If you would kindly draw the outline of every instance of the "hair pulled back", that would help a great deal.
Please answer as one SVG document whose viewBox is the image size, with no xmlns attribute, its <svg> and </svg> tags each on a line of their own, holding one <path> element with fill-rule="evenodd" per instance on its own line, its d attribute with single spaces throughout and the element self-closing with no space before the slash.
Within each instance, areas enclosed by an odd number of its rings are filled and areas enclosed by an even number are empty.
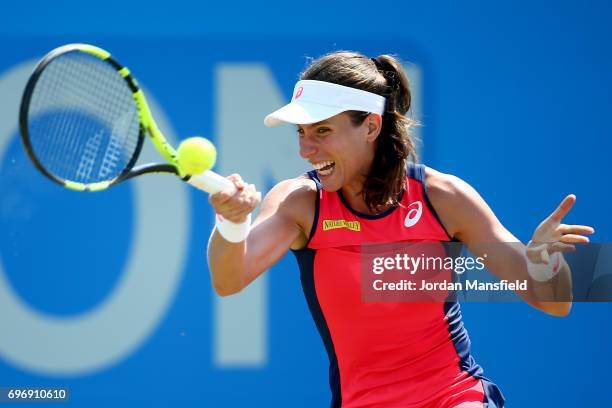
<svg viewBox="0 0 612 408">
<path fill-rule="evenodd" d="M 375 154 L 372 165 L 364 183 L 362 193 L 367 207 L 372 211 L 377 211 L 388 205 L 398 205 L 401 196 L 405 189 L 405 179 L 407 162 L 411 157 L 416 161 L 416 151 L 414 142 L 410 134 L 410 128 L 415 122 L 405 116 L 411 106 L 411 96 L 408 79 L 400 62 L 392 55 L 381 55 L 376 58 L 369 58 L 359 53 L 346 51 L 341 51 L 329 54 L 313 61 L 301 75 L 302 80 L 315 80 L 329 82 L 378 94 L 386 98 L 385 110 L 382 116 L 382 129 L 376 141 Z M 348 111 L 354 125 L 362 124 L 370 112 Z"/>
</svg>

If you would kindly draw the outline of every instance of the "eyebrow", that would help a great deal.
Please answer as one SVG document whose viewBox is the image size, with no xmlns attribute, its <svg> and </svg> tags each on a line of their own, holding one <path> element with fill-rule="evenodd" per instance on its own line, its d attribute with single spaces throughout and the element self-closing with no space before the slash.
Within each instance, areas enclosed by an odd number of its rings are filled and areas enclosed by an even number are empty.
<svg viewBox="0 0 612 408">
<path fill-rule="evenodd" d="M 322 121 L 306 125 L 307 126 L 313 126 L 311 127 L 319 126 L 325 124 L 329 124 L 329 122 L 328 120 L 324 120 Z M 297 128 L 301 128 L 299 127 L 303 125 L 296 124 Z"/>
</svg>

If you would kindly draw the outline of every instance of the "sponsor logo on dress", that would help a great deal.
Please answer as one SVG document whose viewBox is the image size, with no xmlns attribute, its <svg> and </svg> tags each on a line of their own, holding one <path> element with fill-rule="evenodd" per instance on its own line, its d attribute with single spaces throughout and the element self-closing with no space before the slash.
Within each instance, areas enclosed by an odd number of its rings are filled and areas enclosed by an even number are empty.
<svg viewBox="0 0 612 408">
<path fill-rule="evenodd" d="M 412 227 L 420 220 L 422 213 L 423 206 L 421 201 L 415 201 L 408 206 L 408 212 L 405 218 L 404 223 L 405 227 Z"/>
<path fill-rule="evenodd" d="M 361 225 L 359 221 L 337 220 L 323 220 L 323 231 L 325 231 L 344 228 L 348 229 L 352 231 L 361 231 Z"/>
</svg>

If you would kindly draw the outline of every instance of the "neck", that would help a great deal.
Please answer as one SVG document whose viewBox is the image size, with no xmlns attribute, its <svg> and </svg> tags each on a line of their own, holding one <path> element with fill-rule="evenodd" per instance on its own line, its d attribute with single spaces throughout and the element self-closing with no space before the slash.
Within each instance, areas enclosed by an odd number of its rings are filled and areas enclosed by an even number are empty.
<svg viewBox="0 0 612 408">
<path fill-rule="evenodd" d="M 365 202 L 364 195 L 361 193 L 367 177 L 363 174 L 368 174 L 374 157 L 370 157 L 364 161 L 365 165 L 357 172 L 358 176 L 353 178 L 353 179 L 341 188 L 343 196 L 352 209 L 361 213 L 370 215 L 374 215 L 378 213 L 373 211 L 368 208 Z"/>
<path fill-rule="evenodd" d="M 357 163 L 362 163 L 358 168 L 354 170 L 353 176 L 346 184 L 342 186 L 341 190 L 344 197 L 351 208 L 358 212 L 370 215 L 375 215 L 384 211 L 389 208 L 389 205 L 375 211 L 370 210 L 365 203 L 364 195 L 361 193 L 366 179 L 366 175 L 370 174 L 370 171 L 374 161 L 375 153 L 375 143 L 371 143 L 364 147 L 364 152 L 360 152 L 355 159 Z"/>
<path fill-rule="evenodd" d="M 389 209 L 391 205 L 386 205 L 376 211 L 371 211 L 367 206 L 363 194 L 361 194 L 362 186 L 358 189 L 352 188 L 350 186 L 346 186 L 341 189 L 343 197 L 351 208 L 357 212 L 369 215 L 377 215 L 382 213 Z"/>
</svg>

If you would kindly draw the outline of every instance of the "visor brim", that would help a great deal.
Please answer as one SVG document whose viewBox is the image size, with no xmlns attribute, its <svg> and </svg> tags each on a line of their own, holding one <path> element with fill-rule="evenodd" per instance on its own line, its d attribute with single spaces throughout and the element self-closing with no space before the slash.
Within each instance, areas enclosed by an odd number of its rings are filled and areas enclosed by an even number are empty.
<svg viewBox="0 0 612 408">
<path fill-rule="evenodd" d="M 267 115 L 264 120 L 264 124 L 268 127 L 273 127 L 282 123 L 297 124 L 310 124 L 320 122 L 345 111 L 341 108 L 306 102 L 296 102 L 294 101 Z"/>
</svg>

